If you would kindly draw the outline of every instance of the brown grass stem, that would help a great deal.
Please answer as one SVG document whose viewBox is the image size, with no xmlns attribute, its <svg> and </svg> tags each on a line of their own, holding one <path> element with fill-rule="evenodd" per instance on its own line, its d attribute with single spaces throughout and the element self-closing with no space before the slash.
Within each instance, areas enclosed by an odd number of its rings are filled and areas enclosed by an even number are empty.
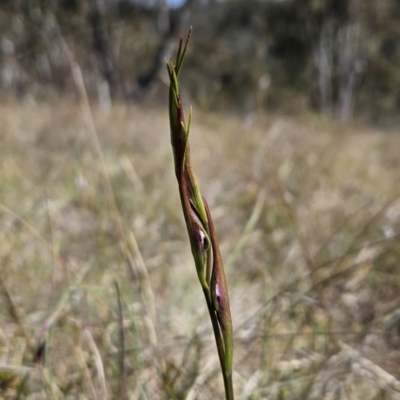
<svg viewBox="0 0 400 400">
<path fill-rule="evenodd" d="M 119 362 L 120 374 L 118 382 L 118 387 L 119 385 L 118 392 L 121 400 L 123 400 L 128 398 L 126 383 L 126 376 L 125 359 L 126 355 L 125 350 L 125 338 L 123 320 L 123 313 L 122 308 L 121 297 L 118 283 L 115 281 L 114 283 L 116 291 L 117 298 L 118 312 L 119 336 L 120 347 L 119 352 Z"/>
<path fill-rule="evenodd" d="M 109 175 L 106 166 L 96 127 L 90 105 L 82 73 L 78 63 L 74 61 L 73 57 L 63 36 L 60 30 L 58 38 L 61 41 L 62 47 L 69 62 L 71 71 L 77 91 L 82 115 L 86 128 L 88 134 L 101 165 L 101 172 L 105 189 L 107 201 L 118 236 L 123 256 L 126 260 L 129 268 L 134 271 L 136 266 L 136 275 L 141 283 L 141 290 L 145 285 L 143 303 L 151 319 L 155 324 L 156 314 L 156 310 L 153 291 L 151 285 L 149 274 L 140 251 L 135 235 L 131 230 L 126 230 L 122 222 L 122 218 L 119 211 Z"/>
<path fill-rule="evenodd" d="M 252 212 L 248 221 L 237 243 L 230 253 L 225 264 L 225 269 L 228 270 L 232 267 L 246 243 L 251 233 L 254 229 L 261 216 L 266 196 L 266 190 L 261 189 L 258 193 Z"/>
</svg>

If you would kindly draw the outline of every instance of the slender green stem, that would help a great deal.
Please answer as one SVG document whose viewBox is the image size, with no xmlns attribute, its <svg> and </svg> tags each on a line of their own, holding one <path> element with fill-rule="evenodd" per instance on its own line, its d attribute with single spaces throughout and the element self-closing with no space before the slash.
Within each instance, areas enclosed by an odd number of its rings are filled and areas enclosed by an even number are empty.
<svg viewBox="0 0 400 400">
<path fill-rule="evenodd" d="M 232 379 L 232 374 L 231 374 L 227 376 L 223 375 L 225 391 L 226 400 L 234 400 L 233 384 Z"/>
<path fill-rule="evenodd" d="M 209 290 L 204 290 L 204 293 L 209 313 L 213 328 L 214 335 L 217 347 L 223 378 L 224 383 L 225 395 L 226 400 L 234 400 L 234 394 L 232 380 L 232 374 L 226 375 L 224 362 L 225 358 L 225 350 L 224 343 L 220 328 L 218 322 L 217 316 L 213 307 L 212 301 L 211 294 Z"/>
</svg>

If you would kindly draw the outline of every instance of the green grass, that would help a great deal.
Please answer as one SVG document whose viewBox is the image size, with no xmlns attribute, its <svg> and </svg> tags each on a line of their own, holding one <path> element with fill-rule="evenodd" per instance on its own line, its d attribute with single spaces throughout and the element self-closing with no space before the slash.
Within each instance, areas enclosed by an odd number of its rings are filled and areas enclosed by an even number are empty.
<svg viewBox="0 0 400 400">
<path fill-rule="evenodd" d="M 134 234 L 150 280 L 146 280 L 137 252 L 129 269 L 120 250 L 114 215 L 107 200 L 101 164 L 88 136 L 78 105 L 66 102 L 58 104 L 1 104 L 0 191 L 0 397 L 9 399 L 120 398 L 141 399 L 218 399 L 224 396 L 212 331 L 187 240 L 173 168 L 167 109 L 115 106 L 108 111 L 93 107 L 93 115 L 111 184 L 126 235 Z M 400 260 L 399 135 L 354 125 L 343 127 L 312 116 L 298 118 L 256 115 L 241 119 L 235 116 L 201 114 L 195 107 L 191 139 L 193 164 L 203 193 L 210 202 L 224 260 L 236 255 L 227 271 L 235 339 L 234 381 L 237 399 L 400 399 L 400 299 Z M 121 358 L 120 320 L 115 280 L 120 286 L 125 355 Z M 32 364 L 32 353 L 45 338 L 46 356 L 42 363 Z M 151 296 L 157 311 L 151 314 Z"/>
</svg>

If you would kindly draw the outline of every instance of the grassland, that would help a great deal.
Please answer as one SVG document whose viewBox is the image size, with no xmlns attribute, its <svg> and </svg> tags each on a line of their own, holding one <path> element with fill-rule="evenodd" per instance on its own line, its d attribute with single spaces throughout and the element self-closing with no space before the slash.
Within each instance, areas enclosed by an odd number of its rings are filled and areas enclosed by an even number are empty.
<svg viewBox="0 0 400 400">
<path fill-rule="evenodd" d="M 191 256 L 174 175 L 166 109 L 117 105 L 110 109 L 92 108 L 96 132 L 75 104 L 66 102 L 54 104 L 1 104 L 0 191 L 0 397 L 7 399 L 222 399 L 223 388 L 213 336 Z M 400 187 L 399 134 L 355 126 L 341 126 L 312 116 L 304 117 L 203 115 L 195 110 L 191 141 L 193 162 L 203 192 L 210 204 L 224 257 L 230 291 L 235 340 L 234 384 L 237 399 L 400 399 Z M 103 153 L 99 156 L 97 138 Z"/>
</svg>

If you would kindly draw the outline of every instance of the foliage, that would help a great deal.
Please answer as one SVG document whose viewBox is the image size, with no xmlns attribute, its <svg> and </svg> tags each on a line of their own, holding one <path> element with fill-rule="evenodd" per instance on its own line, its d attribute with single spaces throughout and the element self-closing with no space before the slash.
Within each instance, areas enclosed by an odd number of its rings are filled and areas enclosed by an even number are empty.
<svg viewBox="0 0 400 400">
<path fill-rule="evenodd" d="M 230 111 L 280 110 L 299 113 L 310 107 L 338 120 L 350 120 L 354 114 L 376 122 L 397 119 L 399 103 L 399 32 L 397 28 L 400 14 L 396 0 L 372 1 L 345 0 L 225 1 L 221 2 L 188 0 L 179 9 L 167 9 L 166 2 L 90 1 L 68 0 L 36 1 L 21 0 L 17 2 L 3 2 L 0 8 L 0 28 L 2 33 L 1 82 L 3 89 L 23 99 L 27 96 L 44 97 L 74 94 L 64 43 L 83 70 L 89 94 L 104 103 L 108 97 L 139 102 L 146 98 L 164 98 L 166 80 L 161 71 L 163 59 L 169 58 L 176 39 L 185 24 L 194 26 L 193 46 L 197 51 L 188 54 L 186 71 L 182 77 L 183 84 L 202 108 Z"/>
</svg>

